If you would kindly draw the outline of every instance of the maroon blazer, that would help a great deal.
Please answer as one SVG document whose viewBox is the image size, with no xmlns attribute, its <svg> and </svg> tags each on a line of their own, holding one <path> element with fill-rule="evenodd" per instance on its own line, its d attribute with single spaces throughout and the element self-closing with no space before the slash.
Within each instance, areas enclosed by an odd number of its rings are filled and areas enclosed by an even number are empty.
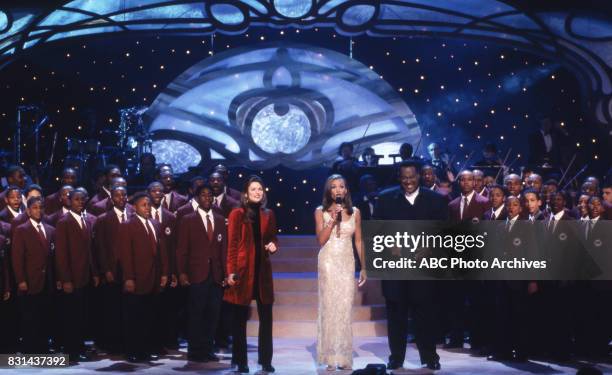
<svg viewBox="0 0 612 375">
<path fill-rule="evenodd" d="M 488 199 L 481 196 L 478 193 L 474 192 L 471 200 L 468 205 L 467 210 L 465 207 L 464 210 L 463 221 L 470 220 L 477 218 L 478 220 L 482 219 L 486 211 L 490 208 L 490 204 Z M 462 196 L 459 196 L 453 200 L 448 204 L 449 212 L 449 216 L 450 220 L 457 222 L 461 221 L 460 212 L 460 207 Z"/>
<path fill-rule="evenodd" d="M 9 268 L 8 251 L 8 245 L 7 238 L 4 234 L 0 234 L 0 294 L 4 294 L 5 292 L 10 290 L 10 280 L 9 276 L 10 272 Z"/>
<path fill-rule="evenodd" d="M 17 216 L 13 216 L 12 212 L 5 206 L 0 212 L 0 221 L 2 221 L 10 224 L 16 217 Z"/>
<path fill-rule="evenodd" d="M 26 212 L 23 212 L 20 214 L 11 221 L 10 226 L 10 228 L 11 238 L 14 234 L 14 232 L 16 228 L 22 224 L 27 222 L 29 221 L 29 217 Z M 47 216 L 46 217 L 43 213 L 42 221 L 43 223 L 48 224 L 49 224 Z"/>
<path fill-rule="evenodd" d="M 106 192 L 106 191 L 100 188 L 100 190 L 89 200 L 85 209 L 89 212 L 94 205 L 100 201 L 110 197 Z"/>
<path fill-rule="evenodd" d="M 94 242 L 94 257 L 98 265 L 98 270 L 102 276 L 107 272 L 111 272 L 117 282 L 121 282 L 119 262 L 119 230 L 120 222 L 113 209 L 104 213 L 96 219 L 93 229 L 95 241 Z M 126 222 L 130 215 L 129 212 L 126 216 Z"/>
<path fill-rule="evenodd" d="M 226 289 L 224 298 L 227 302 L 239 305 L 249 305 L 253 295 L 255 263 L 255 246 L 251 223 L 243 223 L 244 212 L 243 208 L 236 208 L 230 213 L 228 221 L 228 242 L 226 274 L 238 274 L 239 280 L 235 286 Z M 263 248 L 266 243 L 273 242 L 278 246 L 276 221 L 274 211 L 260 209 L 260 220 L 262 247 L 260 262 L 259 285 L 259 296 L 264 304 L 271 304 L 274 300 L 272 269 L 270 259 L 270 253 Z"/>
<path fill-rule="evenodd" d="M 57 211 L 52 214 L 46 216 L 46 222 L 50 225 L 54 227 L 56 226 L 59 219 L 63 217 L 64 214 L 62 208 L 59 208 L 61 209 Z"/>
<path fill-rule="evenodd" d="M 188 198 L 184 196 L 179 194 L 175 191 L 173 191 L 169 194 L 171 194 L 170 202 L 167 202 L 165 198 L 162 202 L 162 205 L 167 209 L 173 213 L 176 213 L 179 207 L 183 206 L 188 200 Z"/>
<path fill-rule="evenodd" d="M 154 220 L 150 219 L 154 227 L 156 235 L 156 241 L 155 248 L 151 243 L 145 228 L 137 215 L 133 215 L 124 223 L 119 226 L 119 246 L 120 262 L 124 280 L 133 280 L 135 283 L 135 294 L 148 294 L 160 291 L 160 285 L 161 277 L 168 275 L 169 266 L 167 252 L 165 247 L 166 243 L 163 239 L 160 224 Z"/>
<path fill-rule="evenodd" d="M 177 222 L 177 216 L 162 206 L 162 215 L 160 225 L 161 232 L 166 244 L 165 244 L 168 255 L 168 264 L 169 268 L 168 275 L 177 275 L 176 262 L 176 253 L 177 229 L 178 231 Z"/>
<path fill-rule="evenodd" d="M 13 243 L 11 257 L 15 280 L 17 285 L 22 282 L 27 282 L 28 286 L 28 290 L 27 294 L 37 294 L 44 290 L 45 280 L 53 280 L 53 257 L 55 230 L 48 224 L 42 223 L 46 236 L 46 240 L 42 239 L 37 230 L 29 220 L 16 227 L 13 236 Z M 51 286 L 51 290 L 55 287 Z"/>
<path fill-rule="evenodd" d="M 96 262 L 92 255 L 93 249 L 93 229 L 96 218 L 88 213 L 85 218 L 86 228 L 81 229 L 77 221 L 70 213 L 66 213 L 57 223 L 55 237 L 55 241 L 56 251 L 55 255 L 57 280 L 63 282 L 72 282 L 75 289 L 84 287 L 88 285 L 92 276 L 97 276 L 98 274 Z"/>
<path fill-rule="evenodd" d="M 95 216 L 99 216 L 105 213 L 113 208 L 113 203 L 111 199 L 107 197 L 99 201 L 89 208 L 88 212 Z M 133 214 L 134 210 L 132 205 L 126 203 L 126 209 L 129 215 Z"/>
<path fill-rule="evenodd" d="M 225 218 L 229 217 L 231 211 L 235 208 L 239 207 L 240 205 L 239 201 L 237 201 L 232 198 L 227 194 L 224 194 L 223 198 L 221 201 L 220 207 L 215 207 L 213 208 L 215 212 L 219 214 Z"/>
<path fill-rule="evenodd" d="M 45 213 L 46 215 L 50 215 L 58 211 L 61 211 L 62 206 L 61 199 L 61 195 L 59 191 L 45 197 L 44 201 Z"/>
<path fill-rule="evenodd" d="M 221 215 L 213 212 L 214 227 L 213 234 L 213 241 L 209 241 L 205 225 L 199 212 L 194 212 L 183 217 L 180 223 L 177 248 L 176 252 L 177 258 L 178 274 L 187 274 L 190 283 L 199 283 L 205 281 L 211 272 L 215 282 L 221 284 L 225 276 L 225 269 L 227 254 L 227 234 L 225 220 Z"/>
<path fill-rule="evenodd" d="M 226 189 L 226 194 L 230 197 L 238 202 L 242 201 L 241 200 L 241 192 L 228 186 Z"/>
<path fill-rule="evenodd" d="M 194 210 L 190 200 L 189 201 L 180 207 L 179 208 L 176 213 L 177 223 L 185 216 L 192 213 L 196 211 L 197 210 Z"/>
</svg>

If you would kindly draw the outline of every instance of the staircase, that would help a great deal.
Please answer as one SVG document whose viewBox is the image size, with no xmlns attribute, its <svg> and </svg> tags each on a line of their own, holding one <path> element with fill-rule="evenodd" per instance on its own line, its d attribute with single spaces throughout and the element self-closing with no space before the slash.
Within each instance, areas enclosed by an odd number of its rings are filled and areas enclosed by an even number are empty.
<svg viewBox="0 0 612 375">
<path fill-rule="evenodd" d="M 315 236 L 279 236 L 279 251 L 271 257 L 274 276 L 275 301 L 273 309 L 273 337 L 310 338 L 316 337 L 317 333 L 318 292 L 317 275 L 317 257 L 319 249 Z M 384 300 L 381 294 L 380 283 L 374 280 L 368 280 L 365 286 L 357 290 L 353 310 L 353 336 L 358 337 L 387 336 L 386 326 Z M 250 318 L 247 327 L 247 336 L 257 336 L 258 328 L 258 316 L 255 302 L 251 304 Z"/>
</svg>

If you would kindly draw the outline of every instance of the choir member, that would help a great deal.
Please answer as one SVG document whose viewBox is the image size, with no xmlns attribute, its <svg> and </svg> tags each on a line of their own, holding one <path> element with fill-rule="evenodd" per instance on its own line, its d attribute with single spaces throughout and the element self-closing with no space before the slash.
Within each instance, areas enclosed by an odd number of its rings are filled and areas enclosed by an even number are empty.
<svg viewBox="0 0 612 375">
<path fill-rule="evenodd" d="M 258 352 L 258 361 L 262 366 L 263 372 L 274 372 L 274 368 L 271 364 L 273 348 L 272 335 L 272 305 L 274 300 L 272 270 L 271 266 L 270 255 L 277 251 L 276 220 L 273 211 L 265 207 L 266 197 L 263 182 L 259 177 L 253 176 L 246 182 L 242 195 L 242 206 L 232 211 L 230 215 L 228 229 L 227 282 L 230 287 L 225 291 L 224 300 L 234 305 L 232 361 L 237 365 L 237 371 L 241 373 L 248 373 L 246 331 L 250 305 L 252 300 L 256 299 L 259 319 Z"/>
<path fill-rule="evenodd" d="M 523 193 L 522 197 L 524 208 L 525 215 L 522 217 L 527 219 L 531 222 L 540 221 L 545 219 L 545 215 L 541 210 L 542 202 L 540 198 L 540 195 L 537 190 L 531 188 L 527 188 Z"/>
<path fill-rule="evenodd" d="M 421 175 L 422 185 L 423 187 L 431 190 L 436 191 L 438 190 L 438 187 L 436 183 L 436 177 L 435 172 L 432 166 L 430 165 L 424 165 L 421 169 Z"/>
<path fill-rule="evenodd" d="M 61 204 L 61 208 L 53 213 L 47 216 L 47 222 L 51 225 L 55 227 L 57 223 L 62 216 L 70 211 L 70 201 L 69 197 L 70 193 L 74 190 L 74 187 L 70 185 L 64 185 L 58 192 Z"/>
<path fill-rule="evenodd" d="M 123 177 L 120 168 L 116 165 L 109 164 L 105 167 L 103 175 L 103 181 L 100 187 L 98 192 L 88 201 L 87 206 L 87 211 L 91 211 L 91 209 L 94 205 L 100 201 L 104 200 L 106 198 L 110 198 L 110 191 L 112 182 L 114 178 L 119 177 Z"/>
<path fill-rule="evenodd" d="M 94 247 L 99 270 L 102 280 L 100 294 L 102 301 L 101 328 L 98 345 L 111 353 L 118 353 L 123 350 L 121 310 L 121 292 L 123 284 L 123 277 L 119 261 L 119 224 L 126 222 L 129 216 L 127 209 L 127 191 L 124 186 L 116 185 L 111 189 L 112 209 L 105 212 L 97 218 L 93 228 L 95 238 Z"/>
<path fill-rule="evenodd" d="M 485 212 L 483 218 L 486 220 L 506 220 L 507 214 L 505 207 L 505 193 L 504 188 L 499 185 L 494 184 L 494 185 L 489 186 L 489 200 L 491 208 Z"/>
<path fill-rule="evenodd" d="M 199 205 L 197 211 L 183 217 L 180 223 L 177 250 L 177 262 L 181 286 L 189 287 L 188 360 L 204 362 L 220 360 L 214 354 L 213 340 L 221 308 L 225 272 L 227 244 L 225 218 L 212 210 L 213 195 L 212 190 L 208 185 L 202 185 L 197 188 L 194 197 Z"/>
<path fill-rule="evenodd" d="M 183 206 L 187 202 L 187 198 L 180 194 L 175 190 L 175 182 L 173 173 L 172 168 L 168 166 L 165 168 L 161 167 L 160 172 L 160 181 L 164 188 L 164 196 L 162 202 L 163 206 L 172 213 L 176 213 L 179 207 Z"/>
<path fill-rule="evenodd" d="M 95 260 L 92 255 L 93 248 L 92 233 L 95 217 L 83 212 L 86 202 L 87 196 L 83 189 L 75 189 L 69 194 L 70 204 L 70 211 L 58 220 L 56 227 L 56 257 L 55 257 L 57 280 L 62 283 L 63 301 L 62 317 L 63 323 L 63 338 L 64 350 L 69 356 L 71 362 L 86 361 L 90 359 L 86 354 L 84 344 L 85 330 L 87 318 L 86 313 L 86 295 L 89 286 L 98 287 L 99 279 Z"/>
<path fill-rule="evenodd" d="M 11 185 L 4 191 L 5 195 L 3 200 L 5 203 L 5 207 L 0 212 L 0 221 L 10 224 L 13 220 L 23 212 L 22 197 L 21 189 L 17 186 Z"/>
<path fill-rule="evenodd" d="M 214 167 L 213 172 L 218 172 L 222 175 L 225 182 L 225 193 L 232 198 L 238 202 L 240 202 L 241 198 L 241 194 L 239 190 L 235 189 L 232 188 L 228 186 L 229 182 L 229 172 L 228 168 L 224 165 L 223 164 L 219 164 Z"/>
<path fill-rule="evenodd" d="M 461 192 L 461 195 L 450 202 L 448 206 L 450 214 L 450 219 L 456 222 L 477 219 L 481 219 L 489 208 L 489 203 L 488 199 L 478 194 L 474 189 L 474 176 L 472 171 L 464 170 L 458 174 L 458 181 Z"/>
<path fill-rule="evenodd" d="M 58 211 L 60 211 L 63 206 L 61 197 L 62 189 L 46 197 L 45 198 L 45 214 L 50 215 Z M 62 188 L 68 185 L 74 187 L 77 183 L 77 172 L 72 168 L 68 167 L 63 169 L 61 179 L 61 184 Z"/>
<path fill-rule="evenodd" d="M 190 197 L 189 201 L 182 206 L 178 209 L 176 214 L 177 218 L 177 222 L 184 216 L 191 213 L 195 212 L 198 207 L 197 197 L 196 199 L 195 192 L 198 187 L 205 184 L 205 179 L 201 176 L 194 176 L 190 181 L 190 185 L 188 190 Z"/>
<path fill-rule="evenodd" d="M 603 211 L 605 212 L 604 217 L 607 220 L 612 220 L 612 181 L 606 181 L 606 182 L 603 186 L 602 192 L 602 196 L 605 210 Z"/>
<path fill-rule="evenodd" d="M 165 347 L 169 349 L 178 350 L 178 316 L 181 305 L 180 291 L 177 287 L 178 283 L 178 276 L 176 264 L 176 254 L 175 250 L 177 233 L 177 220 L 176 216 L 162 205 L 162 200 L 164 196 L 164 187 L 160 182 L 154 181 L 148 185 L 148 193 L 151 199 L 151 217 L 160 224 L 162 232 L 162 236 L 168 256 L 169 269 L 168 273 L 169 277 L 169 287 L 165 288 L 158 300 L 160 302 L 158 318 L 159 318 L 160 331 L 158 347 Z"/>
<path fill-rule="evenodd" d="M 156 349 L 155 345 L 154 322 L 155 317 L 156 295 L 168 284 L 168 256 L 160 224 L 154 220 L 150 219 L 151 209 L 151 198 L 145 193 L 137 193 L 133 198 L 135 214 L 128 218 L 126 222 L 120 225 L 119 234 L 119 243 L 120 265 L 123 272 L 123 278 L 124 340 L 127 358 L 130 362 L 147 361 L 156 358 L 151 355 Z"/>
<path fill-rule="evenodd" d="M 94 204 L 89 207 L 89 213 L 95 216 L 98 216 L 112 209 L 114 205 L 113 204 L 111 195 L 100 200 Z M 127 189 L 127 182 L 125 178 L 121 177 L 114 177 L 111 181 L 110 186 L 110 190 L 117 186 L 123 187 Z M 126 205 L 127 210 L 131 212 L 131 205 Z"/>
<path fill-rule="evenodd" d="M 27 200 L 33 197 L 42 197 L 43 193 L 42 189 L 39 185 L 35 184 L 30 184 L 26 189 L 23 194 L 27 203 Z M 14 229 L 18 226 L 28 221 L 29 217 L 27 210 L 23 210 L 20 214 L 11 221 L 11 234 L 14 233 Z M 43 212 L 42 220 L 47 223 L 47 220 Z"/>
<path fill-rule="evenodd" d="M 12 166 L 7 169 L 6 177 L 8 188 L 14 186 L 21 190 L 25 189 L 26 183 L 26 175 L 25 171 L 22 167 L 18 166 Z M 0 211 L 4 209 L 8 204 L 6 200 L 9 190 L 7 187 L 0 195 Z"/>
<path fill-rule="evenodd" d="M 516 196 L 514 197 L 520 198 L 522 188 L 521 177 L 516 174 L 508 174 L 504 179 L 504 185 L 509 195 Z"/>
<path fill-rule="evenodd" d="M 222 216 L 227 219 L 233 209 L 239 206 L 239 202 L 235 200 L 225 193 L 226 183 L 221 173 L 217 172 L 213 172 L 209 177 L 209 183 L 214 196 L 213 203 L 213 210 Z M 231 317 L 233 310 L 228 302 L 223 302 L 220 321 L 217 327 L 217 332 L 215 336 L 215 343 L 218 348 L 223 349 L 228 349 L 229 347 L 231 331 Z"/>
<path fill-rule="evenodd" d="M 360 179 L 360 190 L 363 194 L 362 198 L 357 201 L 356 205 L 359 209 L 361 213 L 362 220 L 370 220 L 373 214 L 379 191 L 378 184 L 376 180 L 373 176 L 369 174 L 364 174 Z"/>
<path fill-rule="evenodd" d="M 472 172 L 474 176 L 474 189 L 479 195 L 483 197 L 488 198 L 488 194 L 489 192 L 484 182 L 484 172 L 478 169 L 474 169 Z"/>
<path fill-rule="evenodd" d="M 496 327 L 496 332 L 493 344 L 493 354 L 487 359 L 498 361 L 510 360 L 525 361 L 527 357 L 527 348 L 529 343 L 527 327 L 528 312 L 527 297 L 536 290 L 531 282 L 523 281 L 501 281 L 496 283 L 495 315 Z M 497 235 L 499 239 L 499 248 L 498 258 L 505 259 L 528 257 L 528 252 L 533 246 L 535 242 L 533 235 L 532 227 L 519 223 L 522 211 L 522 206 L 519 198 L 510 194 L 506 199 L 505 204 L 508 214 L 505 224 Z M 522 240 L 517 243 L 516 238 Z"/>
<path fill-rule="evenodd" d="M 2 334 L 0 334 L 0 353 L 14 353 L 18 350 L 17 345 L 18 338 L 17 325 L 13 323 L 18 320 L 17 306 L 13 297 L 15 293 L 13 289 L 12 276 L 12 267 L 10 263 L 9 251 L 10 247 L 10 225 L 0 221 L 0 327 Z"/>
<path fill-rule="evenodd" d="M 13 235 L 11 258 L 17 289 L 21 320 L 22 352 L 31 354 L 47 353 L 50 328 L 55 322 L 50 321 L 48 312 L 52 307 L 50 298 L 55 289 L 53 271 L 54 236 L 55 232 L 54 228 L 42 221 L 44 207 L 42 196 L 29 197 L 27 210 L 28 220 L 15 228 Z"/>
<path fill-rule="evenodd" d="M 533 189 L 539 193 L 541 192 L 543 185 L 543 180 L 542 178 L 539 174 L 533 173 L 527 178 L 527 181 L 526 186 L 532 189 Z"/>
<path fill-rule="evenodd" d="M 209 183 L 214 194 L 213 209 L 224 217 L 227 218 L 233 209 L 239 206 L 239 202 L 228 196 L 225 192 L 225 181 L 222 175 L 218 172 L 213 172 L 209 177 Z"/>
</svg>

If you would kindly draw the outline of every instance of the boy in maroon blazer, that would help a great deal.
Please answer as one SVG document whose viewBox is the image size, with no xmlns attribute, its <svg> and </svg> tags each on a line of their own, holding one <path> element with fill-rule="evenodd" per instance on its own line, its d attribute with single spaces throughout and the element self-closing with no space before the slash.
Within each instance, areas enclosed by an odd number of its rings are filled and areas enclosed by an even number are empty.
<svg viewBox="0 0 612 375">
<path fill-rule="evenodd" d="M 122 186 L 114 186 L 111 191 L 112 208 L 98 217 L 94 225 L 94 234 L 95 238 L 94 245 L 95 254 L 102 279 L 101 291 L 102 305 L 102 324 L 103 328 L 100 333 L 100 341 L 98 345 L 112 353 L 122 352 L 121 307 L 121 294 L 123 282 L 121 270 L 119 263 L 119 224 L 126 222 L 130 215 L 127 209 L 127 189 Z"/>
<path fill-rule="evenodd" d="M 190 181 L 189 193 L 191 198 L 190 197 L 189 201 L 179 208 L 176 213 L 177 219 L 177 224 L 182 217 L 186 215 L 194 212 L 197 210 L 198 206 L 197 200 L 195 196 L 195 190 L 200 186 L 206 183 L 204 177 L 200 176 L 194 176 Z"/>
<path fill-rule="evenodd" d="M 227 247 L 225 218 L 212 210 L 213 195 L 212 190 L 209 186 L 203 185 L 198 187 L 195 193 L 199 206 L 197 211 L 183 217 L 180 224 L 177 251 L 177 262 L 181 286 L 189 286 L 188 355 L 189 360 L 205 362 L 219 360 L 214 354 L 213 340 L 222 304 Z"/>
<path fill-rule="evenodd" d="M 99 279 L 95 260 L 92 255 L 92 236 L 95 219 L 92 215 L 83 212 L 86 203 L 87 195 L 83 189 L 75 189 L 69 194 L 70 204 L 70 211 L 57 222 L 56 231 L 56 266 L 57 280 L 62 283 L 63 297 L 63 309 L 62 313 L 64 341 L 64 350 L 69 354 L 71 363 L 90 360 L 85 354 L 84 340 L 86 316 L 85 306 L 87 289 L 93 281 L 93 287 L 98 287 Z"/>
<path fill-rule="evenodd" d="M 160 224 L 150 218 L 151 208 L 151 199 L 147 193 L 138 193 L 133 197 L 135 214 L 128 218 L 127 222 L 120 225 L 119 234 L 119 244 L 120 264 L 123 272 L 124 286 L 123 300 L 124 316 L 124 330 L 127 359 L 132 362 L 151 360 L 154 342 L 155 297 L 166 285 L 168 281 L 168 256 Z"/>
<path fill-rule="evenodd" d="M 187 203 L 188 199 L 182 195 L 177 193 L 175 189 L 175 182 L 173 173 L 172 168 L 168 166 L 160 170 L 160 181 L 164 187 L 164 195 L 162 203 L 164 207 L 173 213 L 176 213 L 178 209 L 186 203 Z"/>
<path fill-rule="evenodd" d="M 151 217 L 161 225 L 162 233 L 162 237 L 166 243 L 166 249 L 168 253 L 169 269 L 169 287 L 164 289 L 159 300 L 158 315 L 160 328 L 159 333 L 159 349 L 165 347 L 169 349 L 178 350 L 179 346 L 178 341 L 178 318 L 179 310 L 183 307 L 185 298 L 181 298 L 178 286 L 178 278 L 176 268 L 176 254 L 175 250 L 176 240 L 176 216 L 162 205 L 162 200 L 164 196 L 164 187 L 160 182 L 154 181 L 148 185 L 148 192 L 151 198 Z"/>
<path fill-rule="evenodd" d="M 42 197 L 43 194 L 42 187 L 36 184 L 30 184 L 23 193 L 27 202 L 30 198 L 35 197 Z M 11 221 L 11 231 L 11 237 L 16 227 L 28 221 L 30 217 L 26 210 L 22 210 L 20 214 Z M 47 219 L 43 212 L 42 221 L 47 223 Z"/>
<path fill-rule="evenodd" d="M 474 219 L 481 219 L 489 208 L 489 203 L 488 199 L 478 194 L 474 189 L 474 173 L 468 170 L 462 170 L 458 176 L 458 181 L 461 192 L 461 195 L 450 202 L 448 206 L 449 208 L 449 216 L 451 220 L 456 222 L 465 221 L 470 221 Z"/>
<path fill-rule="evenodd" d="M 62 216 L 70 211 L 70 201 L 69 196 L 70 192 L 75 188 L 69 185 L 64 185 L 58 192 L 61 204 L 59 209 L 53 213 L 47 216 L 47 223 L 54 227 L 58 224 L 57 223 Z"/>
<path fill-rule="evenodd" d="M 20 188 L 16 186 L 9 186 L 5 191 L 5 198 L 3 199 L 5 206 L 0 212 L 0 221 L 10 224 L 13 220 L 23 212 L 22 193 Z"/>
<path fill-rule="evenodd" d="M 38 353 L 46 353 L 48 349 L 49 327 L 54 323 L 47 320 L 50 304 L 50 296 L 54 289 L 53 262 L 54 240 L 55 229 L 42 221 L 44 207 L 42 197 L 30 197 L 27 202 L 27 210 L 28 220 L 24 223 L 15 228 L 13 235 L 12 256 L 11 258 L 16 282 L 21 318 L 22 351 L 29 354 Z"/>
<path fill-rule="evenodd" d="M 112 190 L 115 186 L 119 186 L 123 187 L 127 189 L 127 182 L 125 178 L 121 177 L 114 177 L 111 182 L 110 190 L 112 195 L 99 201 L 93 205 L 89 208 L 88 212 L 95 216 L 99 216 L 104 213 L 112 209 L 113 207 L 112 194 Z M 129 204 L 125 207 L 131 212 L 132 210 Z"/>
<path fill-rule="evenodd" d="M 76 186 L 77 180 L 77 173 L 73 168 L 67 167 L 62 172 L 61 182 L 62 188 L 56 192 L 45 197 L 45 214 L 50 215 L 58 211 L 60 211 L 63 206 L 62 197 L 62 191 L 64 186 L 69 186 L 73 187 Z"/>
</svg>

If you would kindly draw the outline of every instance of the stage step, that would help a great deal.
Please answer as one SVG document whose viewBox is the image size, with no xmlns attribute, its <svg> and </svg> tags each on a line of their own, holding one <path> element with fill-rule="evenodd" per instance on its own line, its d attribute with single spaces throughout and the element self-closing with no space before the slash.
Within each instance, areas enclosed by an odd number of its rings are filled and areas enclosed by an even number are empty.
<svg viewBox="0 0 612 375">
<path fill-rule="evenodd" d="M 318 312 L 318 304 L 306 305 L 279 305 L 275 304 L 273 307 L 273 316 L 274 320 L 288 321 L 291 320 L 316 321 Z M 353 321 L 362 321 L 379 320 L 385 318 L 385 310 L 384 305 L 370 305 L 366 306 L 353 306 Z M 251 312 L 250 318 L 254 320 L 258 320 L 258 315 L 256 306 L 250 306 Z"/>
<path fill-rule="evenodd" d="M 275 301 L 273 309 L 273 333 L 274 337 L 315 338 L 317 334 L 318 296 L 317 259 L 319 248 L 315 236 L 279 236 L 279 252 L 271 256 L 272 266 L 274 273 L 274 281 Z M 364 287 L 357 290 L 353 310 L 353 335 L 357 337 L 386 336 L 385 306 L 379 282 L 371 279 Z M 253 301 L 250 307 L 250 319 L 248 323 L 247 334 L 256 337 L 259 325 L 256 305 Z"/>
<path fill-rule="evenodd" d="M 299 321 L 297 320 L 287 321 L 273 319 L 273 336 L 279 338 L 317 338 L 317 321 Z M 352 323 L 353 337 L 383 337 L 387 335 L 387 331 L 386 320 L 378 320 L 376 321 L 356 321 Z M 259 322 L 255 320 L 250 320 L 247 324 L 247 336 L 258 336 Z"/>
<path fill-rule="evenodd" d="M 318 291 L 310 292 L 309 291 L 301 292 L 275 291 L 275 305 L 318 305 Z M 364 292 L 358 290 L 355 295 L 355 305 L 358 306 L 362 305 L 364 301 Z M 253 300 L 252 306 L 256 305 Z"/>
</svg>

